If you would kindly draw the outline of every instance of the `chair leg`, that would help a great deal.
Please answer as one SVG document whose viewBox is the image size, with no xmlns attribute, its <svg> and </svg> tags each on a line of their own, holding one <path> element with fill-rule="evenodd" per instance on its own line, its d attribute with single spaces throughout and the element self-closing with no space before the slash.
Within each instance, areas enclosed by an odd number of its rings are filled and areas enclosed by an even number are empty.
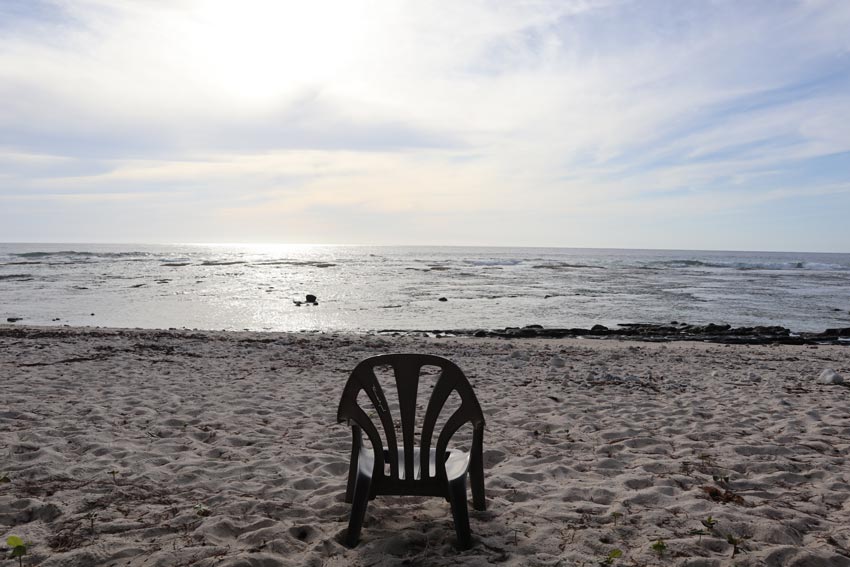
<svg viewBox="0 0 850 567">
<path fill-rule="evenodd" d="M 474 436 L 469 471 L 471 488 L 473 499 L 473 508 L 480 511 L 486 510 L 486 504 L 484 482 L 483 457 L 483 428 L 474 431 L 473 436 Z"/>
<path fill-rule="evenodd" d="M 356 478 L 359 469 L 360 435 L 359 431 L 355 429 L 353 433 L 352 449 L 351 452 L 349 470 L 346 489 L 345 498 L 345 503 L 352 503 Z"/>
<path fill-rule="evenodd" d="M 359 540 L 360 531 L 363 524 L 371 490 L 371 477 L 361 474 L 357 474 L 352 496 L 352 506 L 351 510 L 348 530 L 345 542 L 348 547 L 355 547 Z"/>
<path fill-rule="evenodd" d="M 483 468 L 477 467 L 471 467 L 469 472 L 470 476 L 470 482 L 473 499 L 473 506 L 475 510 L 482 511 L 486 511 L 486 505 Z"/>
<path fill-rule="evenodd" d="M 454 524 L 458 539 L 458 547 L 461 549 L 466 549 L 470 546 L 471 538 L 467 505 L 465 474 L 457 479 L 449 483 L 449 497 L 453 518 Z"/>
<path fill-rule="evenodd" d="M 354 494 L 355 482 L 357 471 L 355 470 L 350 470 L 348 475 L 347 484 L 344 501 L 347 503 L 352 503 Z"/>
</svg>

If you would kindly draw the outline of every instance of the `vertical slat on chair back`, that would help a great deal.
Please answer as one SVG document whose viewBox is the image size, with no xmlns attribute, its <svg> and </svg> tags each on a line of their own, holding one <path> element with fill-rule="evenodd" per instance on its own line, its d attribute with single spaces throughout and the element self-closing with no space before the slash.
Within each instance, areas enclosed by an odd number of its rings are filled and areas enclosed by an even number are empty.
<svg viewBox="0 0 850 567">
<path fill-rule="evenodd" d="M 398 395 L 400 417 L 402 428 L 402 436 L 404 448 L 404 476 L 407 481 L 412 481 L 414 477 L 415 420 L 420 371 L 422 366 L 416 358 L 404 357 L 395 357 L 392 362 Z"/>
<path fill-rule="evenodd" d="M 483 424 L 483 413 L 476 397 L 466 377 L 457 365 L 445 359 L 440 359 L 441 372 L 432 393 L 426 409 L 420 443 L 422 472 L 420 477 L 424 480 L 430 477 L 429 459 L 434 430 L 438 419 L 449 397 L 456 391 L 462 403 L 449 417 L 438 434 L 436 449 L 435 473 L 438 480 L 446 480 L 445 459 L 447 445 L 454 433 L 465 423 L 470 422 L 474 425 Z"/>
<path fill-rule="evenodd" d="M 374 366 L 367 363 L 372 359 L 367 359 L 356 366 L 347 382 L 341 399 L 337 417 L 338 422 L 352 420 L 364 430 L 373 446 L 375 474 L 382 475 L 384 468 L 383 441 L 371 419 L 359 405 L 357 400 L 360 391 L 364 391 L 372 403 L 378 414 L 384 432 L 384 436 L 391 454 L 389 459 L 392 472 L 397 478 L 397 453 L 395 435 L 388 403 L 382 388 L 374 373 Z"/>
<path fill-rule="evenodd" d="M 452 435 L 465 423 L 471 422 L 475 425 L 483 424 L 483 414 L 471 386 L 462 372 L 455 364 L 441 357 L 431 355 L 409 354 L 391 354 L 372 357 L 363 361 L 354 369 L 344 390 L 338 414 L 338 421 L 352 419 L 362 427 L 372 443 L 375 454 L 375 477 L 384 477 L 384 463 L 381 439 L 370 419 L 356 403 L 360 390 L 364 390 L 377 411 L 383 429 L 390 469 L 390 479 L 399 483 L 398 448 L 393 419 L 387 399 L 374 371 L 376 366 L 392 366 L 398 395 L 404 457 L 404 483 L 430 482 L 430 449 L 437 420 L 450 395 L 456 391 L 461 399 L 461 405 L 448 419 L 438 435 L 436 450 L 436 479 L 445 480 L 445 452 Z M 414 465 L 416 406 L 421 368 L 426 365 L 438 366 L 440 372 L 427 406 L 423 422 L 420 443 L 420 481 L 415 480 Z"/>
</svg>

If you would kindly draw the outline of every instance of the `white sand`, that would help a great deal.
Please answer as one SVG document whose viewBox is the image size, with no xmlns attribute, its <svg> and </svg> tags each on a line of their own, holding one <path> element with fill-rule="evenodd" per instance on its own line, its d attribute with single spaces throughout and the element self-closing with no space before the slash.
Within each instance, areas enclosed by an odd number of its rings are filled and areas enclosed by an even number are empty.
<svg viewBox="0 0 850 567">
<path fill-rule="evenodd" d="M 850 565 L 850 387 L 815 383 L 826 367 L 850 379 L 850 349 L 840 347 L 736 346 L 572 340 L 429 339 L 276 334 L 30 329 L 27 336 L 14 337 L 7 327 L 0 331 L 0 471 L 8 471 L 11 483 L 0 485 L 0 536 L 19 535 L 32 544 L 25 565 L 61 566 L 292 565 L 596 565 L 615 547 L 624 553 L 614 565 Z M 488 418 L 485 442 L 487 512 L 470 511 L 475 547 L 457 553 L 448 503 L 438 498 L 380 497 L 370 504 L 360 546 L 349 550 L 338 542 L 347 525 L 349 506 L 342 501 L 349 454 L 350 430 L 334 423 L 338 399 L 349 372 L 363 357 L 393 351 L 431 352 L 451 358 L 467 372 Z M 696 534 L 708 516 L 716 520 L 712 533 Z M 660 538 L 668 549 L 660 556 L 649 547 Z M 742 541 L 735 557 L 727 534 Z"/>
</svg>

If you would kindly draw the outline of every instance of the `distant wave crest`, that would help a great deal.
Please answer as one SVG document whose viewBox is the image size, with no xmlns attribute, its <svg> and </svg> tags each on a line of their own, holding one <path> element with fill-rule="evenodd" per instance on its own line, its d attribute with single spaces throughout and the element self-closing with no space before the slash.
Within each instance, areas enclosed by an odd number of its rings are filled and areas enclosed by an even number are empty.
<svg viewBox="0 0 850 567">
<path fill-rule="evenodd" d="M 84 258 L 116 258 L 147 257 L 151 255 L 150 253 L 133 251 L 127 252 L 93 252 L 69 250 L 65 251 L 50 252 L 46 251 L 39 251 L 19 253 L 12 253 L 11 256 L 22 258 L 44 258 L 61 257 Z"/>
<path fill-rule="evenodd" d="M 524 261 L 521 259 L 482 259 L 478 260 L 466 260 L 465 263 L 471 266 L 513 266 L 521 264 Z"/>
<path fill-rule="evenodd" d="M 749 262 L 727 261 L 716 261 L 712 262 L 688 259 L 657 262 L 651 264 L 654 266 L 672 268 L 690 268 L 697 267 L 743 270 L 801 270 L 824 271 L 850 271 L 850 266 L 841 264 L 798 261 L 772 262 Z"/>
<path fill-rule="evenodd" d="M 574 264 L 562 262 L 554 262 L 556 263 L 539 264 L 533 265 L 532 268 L 537 269 L 550 269 L 555 270 L 568 269 L 581 268 L 604 269 L 604 266 L 598 266 L 586 264 Z"/>
</svg>

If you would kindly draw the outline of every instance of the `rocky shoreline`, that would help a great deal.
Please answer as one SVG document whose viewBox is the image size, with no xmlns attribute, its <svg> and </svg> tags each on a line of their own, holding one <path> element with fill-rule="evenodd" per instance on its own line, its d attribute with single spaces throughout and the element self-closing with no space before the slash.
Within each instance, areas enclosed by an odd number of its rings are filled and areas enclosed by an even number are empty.
<svg viewBox="0 0 850 567">
<path fill-rule="evenodd" d="M 500 338 L 507 339 L 545 339 L 582 338 L 661 342 L 693 341 L 724 344 L 763 345 L 833 345 L 850 346 L 850 328 L 830 328 L 818 333 L 812 332 L 796 332 L 781 326 L 733 327 L 727 324 L 715 324 L 697 325 L 675 322 L 668 324 L 636 323 L 623 323 L 614 328 L 598 325 L 588 328 L 563 328 L 532 325 L 499 329 L 460 329 L 436 330 L 384 329 L 362 333 L 341 333 L 305 330 L 300 333 L 315 334 L 359 334 L 402 337 L 426 336 L 439 338 L 448 337 Z M 197 329 L 118 329 L 103 327 L 35 326 L 20 326 L 12 324 L 0 324 L 0 336 L 25 337 L 49 337 L 73 334 L 82 330 L 95 336 L 102 334 L 112 334 L 116 331 L 130 331 L 154 333 L 168 333 L 172 332 L 193 333 L 216 332 Z M 262 335 L 266 332 L 253 331 Z"/>
<path fill-rule="evenodd" d="M 548 328 L 541 325 L 530 325 L 522 327 L 509 327 L 502 329 L 446 330 L 415 331 L 390 329 L 378 331 L 378 334 L 406 335 L 425 334 L 436 336 L 464 336 L 506 338 L 600 338 L 657 342 L 690 341 L 699 341 L 726 344 L 771 344 L 808 345 L 829 344 L 850 346 L 850 327 L 828 329 L 819 333 L 804 332 L 795 333 L 785 327 L 777 326 L 736 327 L 726 324 L 694 325 L 674 322 L 669 324 L 631 323 L 620 324 L 617 328 L 611 328 L 601 325 L 596 325 L 589 329 L 583 328 Z"/>
</svg>

